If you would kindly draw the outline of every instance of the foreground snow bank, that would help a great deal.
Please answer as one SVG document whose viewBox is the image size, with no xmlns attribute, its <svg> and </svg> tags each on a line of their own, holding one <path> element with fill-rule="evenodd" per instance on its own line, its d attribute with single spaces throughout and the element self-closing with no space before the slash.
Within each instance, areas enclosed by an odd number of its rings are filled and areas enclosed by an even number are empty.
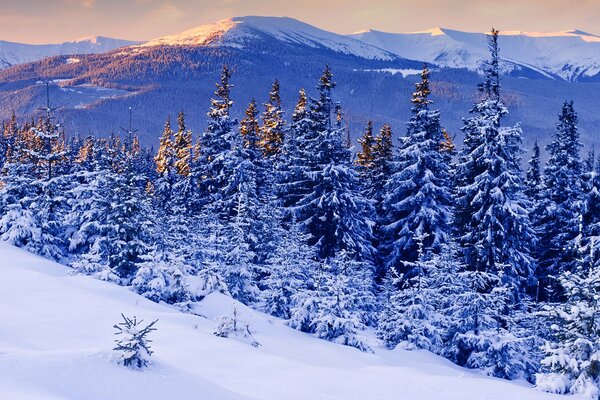
<svg viewBox="0 0 600 400">
<path fill-rule="evenodd" d="M 538 392 L 527 385 L 490 378 L 458 367 L 428 352 L 384 351 L 371 339 L 375 354 L 365 354 L 355 349 L 326 342 L 288 328 L 282 321 L 251 310 L 224 295 L 212 294 L 194 308 L 195 315 L 183 314 L 168 306 L 153 303 L 122 287 L 83 276 L 70 276 L 67 268 L 40 258 L 0 242 L 0 399 L 89 400 L 150 399 L 262 399 L 266 400 L 293 399 L 403 399 L 488 400 L 521 398 L 528 399 L 560 399 L 565 397 Z M 143 371 L 135 371 L 115 364 L 111 350 L 114 345 L 114 326 L 122 313 L 149 321 L 159 319 L 156 332 L 152 332 L 153 364 Z M 260 347 L 252 347 L 247 341 L 213 335 L 221 316 L 230 313 L 235 306 L 241 322 L 249 324 Z"/>
</svg>

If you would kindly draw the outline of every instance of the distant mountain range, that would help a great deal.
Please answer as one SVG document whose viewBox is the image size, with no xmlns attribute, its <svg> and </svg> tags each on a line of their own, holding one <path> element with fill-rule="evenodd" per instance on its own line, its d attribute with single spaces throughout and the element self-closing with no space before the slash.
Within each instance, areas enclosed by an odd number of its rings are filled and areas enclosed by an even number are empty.
<svg viewBox="0 0 600 400">
<path fill-rule="evenodd" d="M 41 47 L 35 55 L 39 60 L 13 66 L 0 71 L 0 118 L 7 117 L 13 109 L 22 115 L 33 115 L 45 92 L 39 80 L 52 80 L 52 101 L 61 107 L 60 118 L 71 133 L 107 135 L 126 124 L 128 106 L 133 107 L 135 122 L 147 143 L 156 143 L 166 117 L 184 109 L 189 116 L 189 125 L 197 132 L 205 127 L 205 117 L 221 66 L 227 62 L 233 69 L 235 113 L 241 115 L 246 104 L 254 97 L 260 102 L 265 100 L 271 83 L 277 77 L 281 82 L 283 99 L 287 110 L 293 108 L 299 88 L 305 87 L 310 93 L 326 63 L 331 65 L 338 85 L 334 95 L 343 105 L 352 133 L 356 138 L 369 118 L 377 124 L 389 121 L 397 132 L 403 132 L 410 108 L 410 95 L 424 61 L 432 65 L 433 99 L 442 112 L 442 123 L 460 138 L 461 117 L 466 115 L 477 95 L 475 88 L 480 79 L 478 71 L 487 56 L 485 35 L 438 28 L 425 32 L 398 34 L 369 30 L 350 35 L 343 35 L 325 31 L 291 18 L 281 17 L 241 17 L 221 21 L 143 43 L 136 43 L 106 38 L 55 46 L 45 59 Z M 505 99 L 511 112 L 508 122 L 522 121 L 527 145 L 538 137 L 544 144 L 548 141 L 554 128 L 554 121 L 563 100 L 574 99 L 580 115 L 580 126 L 586 143 L 600 143 L 596 130 L 600 119 L 600 38 L 580 31 L 566 31 L 557 33 L 504 32 L 500 39 Z M 0 45 L 0 54 L 7 54 Z"/>
<path fill-rule="evenodd" d="M 139 42 L 117 39 L 99 36 L 95 36 L 57 44 L 43 44 L 39 45 L 18 43 L 0 40 L 0 69 L 7 68 L 16 65 L 40 60 L 47 57 L 61 55 L 88 54 L 104 53 L 125 46 L 139 44 Z M 77 62 L 77 58 L 72 58 L 70 62 Z"/>
<path fill-rule="evenodd" d="M 570 81 L 600 80 L 600 37 L 577 30 L 552 33 L 510 31 L 500 32 L 501 56 L 504 62 L 502 67 L 506 74 L 519 75 L 528 70 L 538 73 L 548 78 Z M 389 33 L 372 30 L 367 30 L 356 33 L 350 36 L 405 58 L 420 60 L 440 66 L 451 68 L 466 68 L 476 72 L 488 57 L 486 34 L 465 32 L 443 28 L 435 28 L 423 32 L 407 33 Z"/>
</svg>

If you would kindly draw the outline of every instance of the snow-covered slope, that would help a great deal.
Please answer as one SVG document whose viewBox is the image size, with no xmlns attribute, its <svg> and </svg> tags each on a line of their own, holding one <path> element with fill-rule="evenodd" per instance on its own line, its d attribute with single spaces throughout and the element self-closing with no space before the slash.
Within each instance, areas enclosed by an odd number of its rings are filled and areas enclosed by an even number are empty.
<svg viewBox="0 0 600 400">
<path fill-rule="evenodd" d="M 345 54 L 349 54 L 368 59 L 376 59 L 389 60 L 397 57 L 389 53 L 351 37 L 326 31 L 294 19 L 286 17 L 274 17 L 249 16 L 223 20 L 211 24 L 205 25 L 180 33 L 159 38 L 145 43 L 140 47 L 150 47 L 164 45 L 188 45 L 227 46 L 241 48 L 251 45 L 254 40 L 265 35 L 284 42 L 308 46 L 316 48 L 324 48 Z"/>
<path fill-rule="evenodd" d="M 155 304 L 121 287 L 87 277 L 68 275 L 68 269 L 0 242 L 0 399 L 21 400 L 70 400 L 171 399 L 186 400 L 299 399 L 387 400 L 392 399 L 435 400 L 558 399 L 562 398 L 535 391 L 526 384 L 492 379 L 458 367 L 427 352 L 390 351 L 379 349 L 371 339 L 377 354 L 364 354 L 355 349 L 323 341 L 290 329 L 282 321 L 251 310 L 221 294 L 211 294 L 195 307 L 199 316 L 181 313 L 168 306 Z M 156 319 L 158 331 L 152 333 L 153 363 L 146 371 L 133 371 L 114 363 L 111 352 L 114 337 L 112 325 L 120 321 L 120 313 L 150 321 Z M 241 319 L 250 323 L 261 346 L 256 348 L 241 340 L 220 338 L 213 335 L 219 315 L 230 313 L 233 306 L 237 308 Z"/>
<path fill-rule="evenodd" d="M 39 60 L 51 56 L 77 54 L 93 54 L 106 52 L 120 47 L 132 45 L 138 43 L 132 41 L 96 36 L 58 44 L 52 44 L 36 45 L 19 43 L 4 41 L 0 41 L 0 69 L 6 68 L 15 65 Z M 77 62 L 75 57 L 70 62 Z"/>
<path fill-rule="evenodd" d="M 501 57 L 508 62 L 504 66 L 507 70 L 524 67 L 546 75 L 571 81 L 600 74 L 600 37 L 577 30 L 552 33 L 512 31 L 501 32 L 500 43 Z M 389 33 L 372 30 L 361 31 L 349 36 L 386 50 L 404 58 L 423 61 L 446 67 L 478 70 L 488 55 L 486 44 L 486 35 L 482 33 L 472 33 L 442 28 L 434 28 L 426 31 L 411 33 Z"/>
</svg>

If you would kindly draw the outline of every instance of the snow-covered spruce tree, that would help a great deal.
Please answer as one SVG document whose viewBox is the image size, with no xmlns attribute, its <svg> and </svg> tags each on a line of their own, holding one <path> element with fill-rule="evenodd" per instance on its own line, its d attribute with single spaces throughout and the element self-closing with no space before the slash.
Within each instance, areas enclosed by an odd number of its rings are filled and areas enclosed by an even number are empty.
<svg viewBox="0 0 600 400">
<path fill-rule="evenodd" d="M 256 216 L 253 212 L 254 208 L 247 193 L 241 192 L 236 195 L 237 204 L 234 209 L 235 213 L 223 228 L 226 239 L 223 258 L 222 274 L 230 294 L 237 300 L 245 304 L 249 304 L 259 299 L 259 291 L 256 284 L 258 269 L 256 262 L 256 254 L 253 249 L 257 240 L 253 228 L 256 223 Z"/>
<path fill-rule="evenodd" d="M 185 121 L 185 115 L 182 110 L 178 115 L 177 119 L 178 123 L 178 130 L 174 133 L 173 142 L 173 148 L 174 146 L 176 160 L 174 164 L 177 172 L 180 176 L 188 176 L 190 173 L 190 165 L 192 161 L 192 132 L 187 127 Z"/>
<path fill-rule="evenodd" d="M 224 276 L 224 271 L 223 266 L 228 243 L 223 224 L 218 220 L 216 216 L 205 210 L 198 218 L 197 229 L 191 237 L 194 241 L 189 246 L 196 251 L 192 259 L 199 264 L 193 278 L 196 287 L 194 295 L 197 298 L 201 298 L 213 292 L 216 292 L 230 295 Z"/>
<path fill-rule="evenodd" d="M 490 375 L 506 379 L 531 378 L 536 369 L 534 347 L 536 342 L 531 333 L 522 331 L 517 324 L 520 318 L 519 311 L 512 306 L 513 296 L 513 288 L 501 282 L 500 278 L 496 275 L 482 271 L 462 269 L 457 274 L 457 287 L 449 307 L 444 309 L 447 333 L 444 354 L 449 359 L 462 366 L 481 369 Z"/>
<path fill-rule="evenodd" d="M 160 144 L 155 158 L 156 166 L 157 178 L 154 182 L 154 186 L 153 199 L 156 206 L 161 210 L 168 213 L 174 210 L 168 209 L 174 204 L 173 197 L 173 187 L 177 180 L 177 171 L 176 167 L 177 157 L 177 152 L 174 143 L 174 134 L 171 128 L 170 116 L 165 123 L 163 133 L 160 139 Z"/>
<path fill-rule="evenodd" d="M 2 239 L 47 258 L 57 261 L 63 261 L 65 254 L 63 217 L 67 208 L 66 199 L 63 193 L 67 190 L 70 183 L 60 167 L 67 153 L 65 147 L 64 136 L 60 131 L 60 125 L 54 124 L 53 109 L 47 104 L 45 117 L 40 118 L 37 125 L 24 126 L 12 141 L 7 151 L 8 157 L 4 166 L 4 184 L 0 190 L 0 197 L 2 201 L 2 209 L 0 223 L 0 234 Z"/>
<path fill-rule="evenodd" d="M 248 321 L 242 321 L 235 305 L 232 310 L 231 314 L 221 316 L 218 322 L 218 326 L 214 332 L 215 336 L 226 338 L 235 337 L 244 341 L 250 344 L 254 347 L 259 347 L 260 343 L 254 339 L 253 334 L 254 333 L 251 329 Z"/>
<path fill-rule="evenodd" d="M 2 133 L 0 137 L 0 169 L 4 167 L 5 163 L 11 159 L 11 153 L 15 146 L 18 137 L 19 125 L 14 110 L 9 121 L 4 124 L 3 125 Z"/>
<path fill-rule="evenodd" d="M 143 261 L 142 256 L 146 255 L 154 241 L 155 214 L 152 213 L 148 198 L 143 190 L 144 176 L 136 171 L 135 156 L 131 151 L 126 151 L 120 140 L 114 136 L 106 140 L 97 141 L 94 147 L 93 171 L 77 175 L 81 183 L 70 191 L 71 211 L 67 217 L 73 231 L 69 237 L 69 247 L 74 259 L 71 264 L 78 272 L 95 275 L 105 280 L 114 280 L 123 284 L 129 284 Z"/>
<path fill-rule="evenodd" d="M 0 188 L 0 239 L 14 245 L 36 253 L 41 242 L 41 230 L 31 207 L 31 203 L 37 194 L 32 184 L 34 180 L 33 165 L 27 160 L 20 160 L 16 150 L 12 150 L 13 154 L 6 162 L 2 171 L 2 184 Z"/>
<path fill-rule="evenodd" d="M 260 129 L 260 146 L 263 150 L 264 157 L 269 157 L 278 156 L 284 143 L 285 121 L 283 117 L 284 113 L 281 105 L 280 88 L 278 80 L 275 80 L 269 93 L 269 102 L 264 104 L 265 109 L 262 115 L 262 125 Z"/>
<path fill-rule="evenodd" d="M 392 173 L 394 164 L 393 155 L 392 133 L 391 128 L 388 124 L 384 124 L 379 133 L 375 138 L 375 142 L 373 148 L 373 164 L 369 180 L 370 187 L 366 192 L 366 197 L 373 202 L 375 210 L 374 227 L 373 225 L 374 246 L 377 250 L 375 257 L 376 272 L 376 276 L 379 280 L 384 277 L 386 273 L 385 262 L 384 263 L 385 255 L 381 250 L 383 241 L 383 232 L 382 227 L 385 222 L 386 213 L 384 201 L 385 197 L 385 185 Z"/>
<path fill-rule="evenodd" d="M 542 370 L 537 376 L 536 382 L 538 389 L 554 393 L 569 394 L 580 394 L 590 399 L 598 399 L 600 395 L 600 306 L 597 293 L 600 288 L 600 265 L 596 264 L 589 268 L 580 268 L 575 271 L 566 271 L 559 277 L 566 303 L 555 303 L 546 307 L 552 322 L 552 339 L 544 347 L 545 357 L 542 361 Z"/>
<path fill-rule="evenodd" d="M 583 264 L 586 269 L 592 268 L 596 265 L 600 265 L 600 161 L 599 159 L 594 169 L 590 174 L 588 188 L 584 194 L 585 198 L 583 207 L 582 222 L 582 232 L 581 251 L 583 254 Z"/>
<path fill-rule="evenodd" d="M 524 175 L 521 169 L 521 130 L 519 126 L 509 127 L 502 126 L 502 120 L 508 112 L 500 96 L 500 80 L 498 48 L 498 31 L 492 30 L 489 40 L 491 58 L 485 69 L 485 81 L 480 86 L 482 100 L 475 105 L 471 111 L 472 116 L 464 120 L 462 129 L 465 134 L 464 146 L 459 155 L 455 176 L 456 203 L 454 222 L 464 259 L 470 270 L 501 277 L 502 286 L 512 288 L 514 299 L 518 298 L 523 291 L 534 284 L 535 262 L 531 255 L 535 237 L 528 214 L 530 203 L 525 195 Z"/>
<path fill-rule="evenodd" d="M 308 145 L 309 139 L 313 136 L 310 127 L 308 100 L 305 92 L 303 88 L 299 94 L 299 98 L 293 112 L 290 126 L 285 136 L 279 163 L 277 163 L 276 180 L 275 191 L 283 207 L 294 212 L 298 202 L 312 190 L 312 182 L 308 180 L 308 174 L 312 163 L 311 150 Z"/>
<path fill-rule="evenodd" d="M 33 164 L 37 179 L 32 182 L 37 192 L 30 206 L 40 228 L 40 241 L 35 252 L 44 257 L 58 261 L 62 261 L 65 256 L 63 237 L 63 216 L 67 210 L 66 199 L 62 194 L 69 187 L 69 178 L 63 175 L 60 166 L 64 161 L 68 152 L 65 146 L 64 134 L 61 130 L 60 124 L 54 123 L 53 110 L 49 105 L 45 108 L 46 116 L 40 119 L 38 125 L 30 130 L 25 151 Z"/>
<path fill-rule="evenodd" d="M 374 158 L 374 151 L 375 140 L 373 134 L 373 124 L 371 120 L 369 120 L 363 135 L 358 141 L 362 149 L 356 154 L 356 163 L 359 168 L 359 172 L 362 179 L 368 180 L 370 176 L 369 172 L 373 166 Z M 370 187 L 369 182 L 365 182 L 365 186 Z"/>
<path fill-rule="evenodd" d="M 588 151 L 587 157 L 583 160 L 582 165 L 582 191 L 584 196 L 590 191 L 593 185 L 593 176 L 595 172 L 596 163 L 595 150 L 592 146 Z"/>
<path fill-rule="evenodd" d="M 579 153 L 582 146 L 577 127 L 577 115 L 573 106 L 573 102 L 564 102 L 558 124 L 554 140 L 547 148 L 550 156 L 543 172 L 544 188 L 536 215 L 538 219 L 537 229 L 539 238 L 538 253 L 538 276 L 541 288 L 540 293 L 542 300 L 559 300 L 561 296 L 561 287 L 556 278 L 564 272 L 575 270 L 579 261 L 580 218 L 582 210 L 583 195 L 582 190 L 582 163 Z"/>
<path fill-rule="evenodd" d="M 278 223 L 276 232 L 277 240 L 274 250 L 266 260 L 266 269 L 269 275 L 260 283 L 265 289 L 263 293 L 265 311 L 270 314 L 288 320 L 295 305 L 293 301 L 295 294 L 308 288 L 314 288 L 314 282 L 309 281 L 318 265 L 314 260 L 316 255 L 314 249 L 308 245 L 309 235 L 304 234 L 293 217 L 280 219 L 290 222 Z"/>
<path fill-rule="evenodd" d="M 258 124 L 256 120 L 256 108 L 251 106 L 241 126 L 241 134 L 232 138 L 231 150 L 223 154 L 224 169 L 228 174 L 228 182 L 221 192 L 221 198 L 213 203 L 214 209 L 213 214 L 217 215 L 223 227 L 225 239 L 223 275 L 232 296 L 243 303 L 248 304 L 258 299 L 258 289 L 256 285 L 258 270 L 259 251 L 264 222 L 267 218 L 259 190 L 259 181 L 261 170 L 262 155 L 258 146 Z"/>
<path fill-rule="evenodd" d="M 543 184 L 540 163 L 540 148 L 536 139 L 533 147 L 531 159 L 529 161 L 529 167 L 526 173 L 526 188 L 525 192 L 536 208 L 537 203 L 540 201 L 543 188 Z"/>
<path fill-rule="evenodd" d="M 386 267 L 404 274 L 409 279 L 412 275 L 408 263 L 418 260 L 419 246 L 415 238 L 424 238 L 424 252 L 438 252 L 443 244 L 448 240 L 451 198 L 449 168 L 440 146 L 444 139 L 439 120 L 439 111 L 430 109 L 429 69 L 425 66 L 411 100 L 413 104 L 406 137 L 402 138 L 393 173 L 389 178 L 385 187 L 386 196 L 384 201 L 385 215 L 382 228 L 383 242 L 379 245 L 384 248 Z"/>
<path fill-rule="evenodd" d="M 403 341 L 407 349 L 425 349 L 439 354 L 443 348 L 442 344 L 443 332 L 440 326 L 441 318 L 441 312 L 435 307 L 439 304 L 440 288 L 435 285 L 441 281 L 437 278 L 439 257 L 425 252 L 424 247 L 424 237 L 415 239 L 419 246 L 419 256 L 417 261 L 407 263 L 413 273 L 410 279 L 404 279 L 396 273 L 396 269 L 390 269 L 384 285 L 386 300 L 378 326 L 378 335 L 388 348 L 393 348 Z"/>
<path fill-rule="evenodd" d="M 178 176 L 173 188 L 175 204 L 178 215 L 183 216 L 189 225 L 195 223 L 191 220 L 199 213 L 202 202 L 202 197 L 199 185 L 202 175 L 199 157 L 199 145 L 193 145 L 192 140 L 192 133 L 187 127 L 185 121 L 185 114 L 181 111 L 178 116 L 178 129 L 174 136 L 174 144 L 176 156 L 175 166 Z"/>
<path fill-rule="evenodd" d="M 371 222 L 373 211 L 371 204 L 363 197 L 356 171 L 353 167 L 351 150 L 344 146 L 341 135 L 341 125 L 332 123 L 333 103 L 331 97 L 331 92 L 335 85 L 331 71 L 327 65 L 319 81 L 317 99 L 311 99 L 311 108 L 308 116 L 310 135 L 304 138 L 306 147 L 311 150 L 309 170 L 304 173 L 305 187 L 311 190 L 297 202 L 296 213 L 298 220 L 312 236 L 309 245 L 317 245 L 317 255 L 322 259 L 333 258 L 339 251 L 344 251 L 353 259 L 371 261 L 373 256 Z"/>
<path fill-rule="evenodd" d="M 331 90 L 334 86 L 331 72 L 327 66 L 320 80 L 318 98 L 311 100 L 311 109 L 300 119 L 296 119 L 299 113 L 293 116 L 292 127 L 298 122 L 303 131 L 303 142 L 299 152 L 306 162 L 297 177 L 299 193 L 304 192 L 296 204 L 289 207 L 295 214 L 301 227 L 309 234 L 309 245 L 315 247 L 318 259 L 322 260 L 322 267 L 312 272 L 309 282 L 314 282 L 314 286 L 298 292 L 293 298 L 294 307 L 291 314 L 290 325 L 297 329 L 316 334 L 322 338 L 358 347 L 364 347 L 356 335 L 365 323 L 373 324 L 374 309 L 371 231 L 370 220 L 372 208 L 362 195 L 356 172 L 353 167 L 350 151 L 343 143 L 341 121 L 332 124 L 334 106 L 331 100 Z"/>
<path fill-rule="evenodd" d="M 111 207 L 108 218 L 111 222 L 111 228 L 108 233 L 107 240 L 109 246 L 107 260 L 112 272 L 119 278 L 122 283 L 128 284 L 143 261 L 142 257 L 149 252 L 149 246 L 154 243 L 154 229 L 155 223 L 148 199 L 142 188 L 144 177 L 136 173 L 133 163 L 133 156 L 130 152 L 126 152 L 121 148 L 113 148 L 111 152 L 115 154 L 115 163 L 116 171 L 109 175 L 112 181 L 108 183 L 110 188 L 109 195 Z"/>
<path fill-rule="evenodd" d="M 179 265 L 173 269 L 185 275 L 193 272 L 194 257 L 195 251 L 192 244 L 196 239 L 192 236 L 196 233 L 192 227 L 197 223 L 196 206 L 198 202 L 196 182 L 191 175 L 192 150 L 191 145 L 191 132 L 185 127 L 185 117 L 183 113 L 178 114 L 178 130 L 174 134 L 170 126 L 170 119 L 166 123 L 155 160 L 156 177 L 154 181 L 152 199 L 156 209 L 156 224 L 160 233 L 160 253 L 169 253 L 170 260 Z M 180 260 L 188 260 L 188 264 L 184 268 Z M 172 298 L 164 301 L 183 301 L 180 299 Z M 143 272 L 148 275 L 147 267 Z M 164 274 L 156 270 L 155 274 Z M 135 279 L 139 281 L 139 276 Z M 174 297 L 183 297 L 179 295 Z"/>
<path fill-rule="evenodd" d="M 171 304 L 184 302 L 193 299 L 188 288 L 186 278 L 190 273 L 192 268 L 182 257 L 175 254 L 163 246 L 155 246 L 149 249 L 148 253 L 141 256 L 142 261 L 139 265 L 135 275 L 131 283 L 132 290 L 155 302 L 163 301 Z"/>
<path fill-rule="evenodd" d="M 123 322 L 113 325 L 117 331 L 114 335 L 120 336 L 115 340 L 116 346 L 113 350 L 118 358 L 117 362 L 127 367 L 135 369 L 143 369 L 150 363 L 150 357 L 153 353 L 150 349 L 151 340 L 147 338 L 148 334 L 157 329 L 154 326 L 158 320 L 156 320 L 145 326 L 141 326 L 143 320 L 138 321 L 135 316 L 131 319 L 122 314 Z"/>
<path fill-rule="evenodd" d="M 70 264 L 77 272 L 107 278 L 111 275 L 108 265 L 108 253 L 110 244 L 108 242 L 108 232 L 112 229 L 110 191 L 113 180 L 112 160 L 107 141 L 88 138 L 80 151 L 75 163 L 76 172 L 74 174 L 77 184 L 67 194 L 70 209 L 65 221 L 71 228 L 68 238 L 68 247 L 71 258 Z"/>
<path fill-rule="evenodd" d="M 341 251 L 333 258 L 325 260 L 318 269 L 312 271 L 314 287 L 298 291 L 293 297 L 294 306 L 289 323 L 291 327 L 314 334 L 323 339 L 358 348 L 362 351 L 372 351 L 359 337 L 359 332 L 365 329 L 365 324 L 371 317 L 375 304 L 375 300 L 372 294 L 372 276 L 362 263 L 354 261 L 345 251 Z"/>
<path fill-rule="evenodd" d="M 245 116 L 240 122 L 240 133 L 242 137 L 242 146 L 244 150 L 240 154 L 240 156 L 252 163 L 255 171 L 256 177 L 257 192 L 261 202 L 268 202 L 271 195 L 273 178 L 272 175 L 272 164 L 265 158 L 262 146 L 261 128 L 258 119 L 258 112 L 256 102 L 253 98 L 245 111 Z"/>
<path fill-rule="evenodd" d="M 233 128 L 238 122 L 230 117 L 230 112 L 233 102 L 230 97 L 232 85 L 230 84 L 231 72 L 226 64 L 221 71 L 221 79 L 217 86 L 211 108 L 208 114 L 208 127 L 199 137 L 200 150 L 198 164 L 198 171 L 197 175 L 200 180 L 200 195 L 204 204 L 211 204 L 220 199 L 220 192 L 228 183 L 228 175 L 225 169 L 226 156 L 231 150 L 237 134 Z"/>
</svg>

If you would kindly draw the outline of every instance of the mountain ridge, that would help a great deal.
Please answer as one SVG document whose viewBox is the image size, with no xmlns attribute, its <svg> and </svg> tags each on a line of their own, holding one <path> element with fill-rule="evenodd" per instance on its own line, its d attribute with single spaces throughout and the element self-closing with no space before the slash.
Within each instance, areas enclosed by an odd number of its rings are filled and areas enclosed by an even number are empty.
<svg viewBox="0 0 600 400">
<path fill-rule="evenodd" d="M 8 68 L 13 66 L 30 62 L 34 62 L 48 57 L 64 55 L 94 54 L 107 52 L 121 47 L 133 45 L 140 42 L 113 38 L 102 36 L 89 36 L 66 42 L 50 44 L 31 44 L 6 41 L 0 40 L 0 69 Z"/>
<path fill-rule="evenodd" d="M 537 71 L 548 78 L 569 81 L 583 81 L 600 77 L 600 37 L 577 29 L 556 32 L 500 31 L 501 58 L 504 62 L 502 68 L 505 74 L 515 73 L 524 68 L 528 68 Z M 404 33 L 394 33 L 368 29 L 348 35 L 383 49 L 404 58 L 423 61 L 443 67 L 454 68 L 465 68 L 472 71 L 479 71 L 487 58 L 486 33 L 468 32 L 447 28 L 437 27 L 423 31 Z"/>
<path fill-rule="evenodd" d="M 383 49 L 388 42 L 372 44 L 323 30 L 290 18 L 264 17 L 241 17 L 199 27 L 177 34 L 153 40 L 156 45 L 140 44 L 123 47 L 106 53 L 72 56 L 57 56 L 0 70 L 0 119 L 9 118 L 13 110 L 23 118 L 37 117 L 37 108 L 45 102 L 45 89 L 36 82 L 47 79 L 53 82 L 50 89 L 53 103 L 61 106 L 59 118 L 71 134 L 107 136 L 127 123 L 127 110 L 131 106 L 145 144 L 155 144 L 166 119 L 183 110 L 190 116 L 189 124 L 194 133 L 205 129 L 205 117 L 222 64 L 229 64 L 233 72 L 234 117 L 243 117 L 243 109 L 253 97 L 259 102 L 268 92 L 274 79 L 279 79 L 284 108 L 290 113 L 301 87 L 311 92 L 326 63 L 332 68 L 337 84 L 334 97 L 342 104 L 353 138 L 360 136 L 368 119 L 377 125 L 389 122 L 397 133 L 402 133 L 411 107 L 410 100 L 416 78 L 415 71 L 420 70 L 425 62 L 432 65 L 432 98 L 441 112 L 444 126 L 460 140 L 461 121 L 468 113 L 477 97 L 480 63 L 488 59 L 485 34 L 463 34 L 468 38 L 474 39 L 477 45 L 470 52 L 461 41 L 448 41 L 446 36 L 434 36 L 442 39 L 438 47 L 430 45 L 431 34 L 419 34 L 409 38 L 423 40 L 402 50 L 413 49 L 419 57 L 403 52 L 404 57 Z M 597 110 L 600 105 L 600 76 L 568 81 L 532 63 L 519 63 L 507 55 L 503 62 L 503 97 L 510 111 L 507 123 L 522 122 L 526 147 L 538 138 L 541 145 L 549 143 L 555 124 L 547 118 L 556 115 L 565 99 L 574 99 L 579 114 L 582 139 L 587 145 L 600 143 L 595 131 L 600 121 Z M 506 35 L 500 38 L 501 56 L 507 49 Z M 462 63 L 462 57 L 473 64 L 469 70 Z M 461 37 L 461 32 L 452 34 Z"/>
</svg>

